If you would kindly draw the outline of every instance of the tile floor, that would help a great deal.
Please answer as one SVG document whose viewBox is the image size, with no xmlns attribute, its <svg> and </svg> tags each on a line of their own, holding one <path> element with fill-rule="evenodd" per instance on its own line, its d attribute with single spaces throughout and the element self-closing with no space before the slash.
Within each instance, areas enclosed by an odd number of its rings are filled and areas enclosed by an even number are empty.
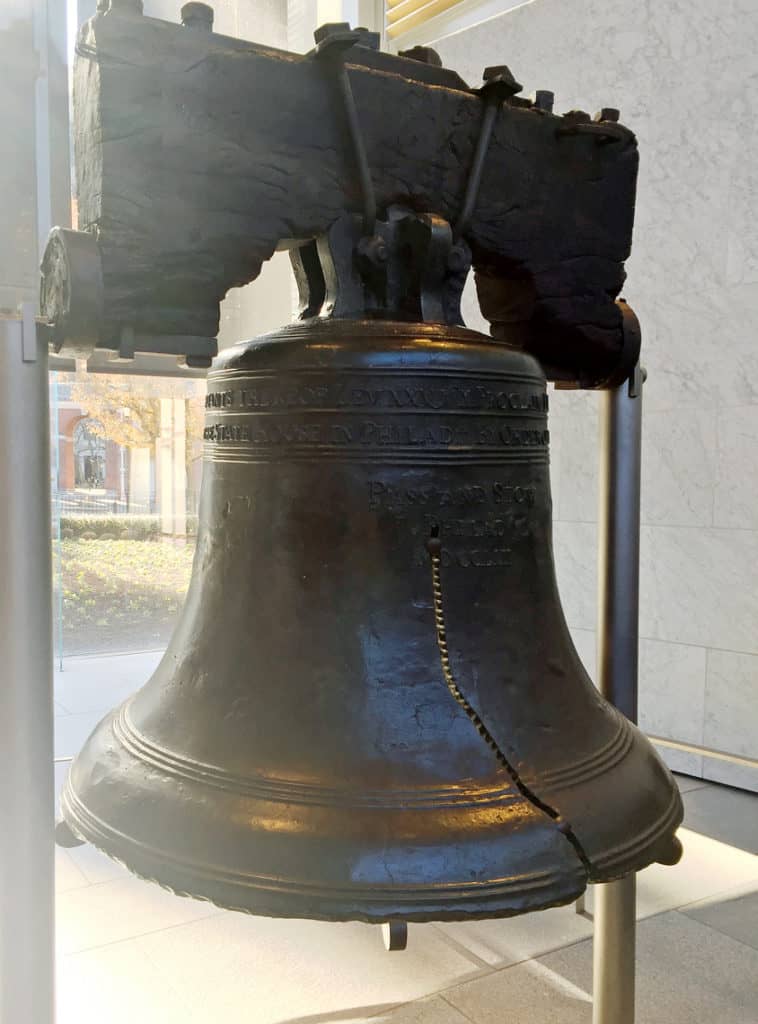
<svg viewBox="0 0 758 1024">
<path fill-rule="evenodd" d="M 365 925 L 276 920 L 242 916 L 173 895 L 137 879 L 90 847 L 57 851 L 58 1024 L 358 1024 L 365 1021 L 416 1024 L 591 1024 L 592 923 L 569 906 L 505 921 L 411 926 L 406 952 L 385 954 L 378 929 Z M 638 1024 L 689 1024 L 698 1019 L 720 1024 L 758 1024 L 758 796 L 680 776 L 686 809 L 683 859 L 676 868 L 651 867 L 638 877 Z M 149 675 L 160 655 L 146 654 L 114 658 L 70 659 L 56 679 L 57 758 L 75 753 L 99 717 Z M 61 785 L 67 765 L 57 764 L 56 779 Z"/>
</svg>

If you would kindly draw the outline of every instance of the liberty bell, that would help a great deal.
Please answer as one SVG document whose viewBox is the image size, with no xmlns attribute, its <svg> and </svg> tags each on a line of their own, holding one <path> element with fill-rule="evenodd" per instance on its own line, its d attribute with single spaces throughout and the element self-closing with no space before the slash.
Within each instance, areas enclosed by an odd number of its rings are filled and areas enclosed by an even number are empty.
<svg viewBox="0 0 758 1024">
<path fill-rule="evenodd" d="M 336 126 L 364 213 L 347 209 L 317 218 L 305 201 L 288 242 L 302 301 L 299 321 L 216 358 L 208 376 L 200 525 L 193 574 L 182 617 L 154 677 L 100 723 L 74 761 L 62 796 L 62 814 L 70 832 L 124 862 L 135 874 L 216 905 L 266 915 L 370 922 L 449 920 L 505 916 L 571 902 L 589 883 L 613 880 L 656 861 L 674 863 L 682 808 L 674 780 L 642 734 L 598 693 L 574 650 L 558 595 L 552 551 L 546 371 L 624 345 L 624 311 L 601 280 L 596 330 L 584 332 L 589 303 L 571 307 L 571 290 L 593 293 L 575 282 L 601 262 L 573 264 L 562 307 L 549 305 L 560 270 L 543 270 L 529 247 L 541 243 L 539 215 L 533 212 L 534 237 L 498 221 L 502 180 L 491 172 L 508 132 L 521 132 L 525 157 L 554 152 L 551 173 L 565 183 L 555 217 L 566 216 L 565 196 L 584 159 L 595 193 L 574 182 L 577 205 L 596 195 L 603 177 L 633 202 L 633 176 L 624 160 L 637 159 L 632 134 L 613 123 L 563 119 L 527 102 L 510 74 L 490 74 L 484 90 L 468 91 L 423 55 L 423 62 L 381 54 L 343 25 L 322 34 L 316 52 L 282 69 L 283 58 L 261 50 L 268 79 L 307 74 L 313 87 L 296 95 L 323 96 L 324 110 L 372 108 L 361 67 L 385 89 L 414 92 L 472 113 L 437 211 L 389 199 L 370 120 L 362 138 L 356 119 Z M 100 247 L 58 231 L 46 258 L 43 303 L 60 335 L 98 336 L 102 348 L 115 346 L 110 294 L 143 287 L 135 264 L 130 275 L 117 273 L 119 260 L 135 259 L 106 238 L 109 184 L 101 181 Z M 494 339 L 461 326 L 460 297 L 472 257 Z M 163 279 L 145 291 L 140 316 L 153 316 L 162 286 L 174 317 L 183 302 L 197 317 L 200 299 Z M 88 61 L 105 33 L 114 42 L 135 40 L 137 27 L 118 37 L 118 18 L 99 14 L 89 23 Z M 182 35 L 182 60 L 210 34 L 166 26 Z M 78 286 L 89 296 L 77 321 Z M 505 251 L 521 247 L 520 270 Z M 580 210 L 576 223 L 591 221 L 594 208 Z"/>
</svg>

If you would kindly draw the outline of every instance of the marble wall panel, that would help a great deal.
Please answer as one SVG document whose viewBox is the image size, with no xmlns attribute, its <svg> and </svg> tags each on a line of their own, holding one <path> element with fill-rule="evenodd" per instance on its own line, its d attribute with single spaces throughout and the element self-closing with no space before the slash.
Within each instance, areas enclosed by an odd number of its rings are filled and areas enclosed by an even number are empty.
<svg viewBox="0 0 758 1024">
<path fill-rule="evenodd" d="M 753 0 L 646 0 L 630 6 L 617 0 L 534 0 L 469 29 L 432 42 L 446 62 L 476 84 L 484 65 L 508 63 L 528 93 L 539 87 L 555 91 L 557 111 L 616 106 L 639 137 L 641 159 L 634 244 L 625 292 L 643 324 L 643 362 L 649 374 L 644 397 L 641 616 L 641 712 L 646 727 L 681 741 L 719 744 L 758 759 L 758 678 L 752 666 L 758 651 L 758 295 L 758 136 L 751 128 L 758 114 L 758 4 Z M 597 396 L 551 395 L 556 565 L 567 618 L 584 648 L 595 625 L 596 454 L 588 454 L 597 430 Z M 661 751 L 671 767 L 758 790 L 758 772 L 686 752 Z"/>
<path fill-rule="evenodd" d="M 714 782 L 734 787 L 758 792 L 758 768 L 740 765 L 716 758 L 706 757 L 702 759 L 703 763 L 702 778 Z"/>
<path fill-rule="evenodd" d="M 668 747 L 658 744 L 654 744 L 659 755 L 670 770 L 698 778 L 705 778 L 705 765 L 708 759 L 697 754 Z"/>
<path fill-rule="evenodd" d="M 642 529 L 642 549 L 640 619 L 640 633 L 645 637 L 699 646 L 716 647 L 748 653 L 758 653 L 758 588 L 754 585 L 758 576 L 758 531 L 648 526 Z"/>
<path fill-rule="evenodd" d="M 704 724 L 704 744 L 717 750 L 725 751 L 746 757 L 753 757 L 758 739 L 758 656 L 711 649 L 708 653 L 705 693 Z"/>
<path fill-rule="evenodd" d="M 711 526 L 713 522 L 714 497 L 718 470 L 716 425 L 717 413 L 714 409 L 686 408 L 666 410 L 645 410 L 642 461 L 642 522 L 649 524 L 692 526 Z"/>
<path fill-rule="evenodd" d="M 758 404 L 719 410 L 717 429 L 718 454 L 714 512 L 714 524 L 719 527 L 758 530 Z"/>
<path fill-rule="evenodd" d="M 639 700 L 639 724 L 644 731 L 656 736 L 702 746 L 706 679 L 706 648 L 644 639 L 640 641 L 639 660 L 640 695 Z"/>
</svg>

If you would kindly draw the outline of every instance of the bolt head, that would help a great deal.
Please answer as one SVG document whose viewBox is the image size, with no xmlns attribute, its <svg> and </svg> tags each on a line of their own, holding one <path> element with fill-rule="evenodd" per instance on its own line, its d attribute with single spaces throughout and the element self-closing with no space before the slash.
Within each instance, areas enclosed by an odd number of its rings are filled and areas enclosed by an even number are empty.
<svg viewBox="0 0 758 1024">
<path fill-rule="evenodd" d="M 200 28 L 211 32 L 214 20 L 214 9 L 209 5 L 195 0 L 191 0 L 182 6 L 180 13 L 182 23 L 185 27 Z"/>
<path fill-rule="evenodd" d="M 596 114 L 595 119 L 597 121 L 618 122 L 620 117 L 620 112 L 617 108 L 604 107 Z"/>
<path fill-rule="evenodd" d="M 576 124 L 585 123 L 589 123 L 592 121 L 590 114 L 582 110 L 574 110 L 572 109 L 563 115 L 564 119 L 568 122 Z"/>
<path fill-rule="evenodd" d="M 537 90 L 535 93 L 534 107 L 539 110 L 543 111 L 547 113 L 552 113 L 554 104 L 554 92 L 547 90 Z"/>
<path fill-rule="evenodd" d="M 379 33 L 362 26 L 354 30 L 358 37 L 357 41 L 358 45 L 377 51 L 380 49 L 381 38 Z"/>
<path fill-rule="evenodd" d="M 437 67 L 442 67 L 442 61 L 439 55 L 433 48 L 425 46 L 418 45 L 409 49 L 397 51 L 399 56 Z"/>
<path fill-rule="evenodd" d="M 144 9 L 143 0 L 111 0 L 110 9 L 111 12 L 126 13 L 141 15 L 144 13 Z"/>
<path fill-rule="evenodd" d="M 364 237 L 359 240 L 357 248 L 359 256 L 373 266 L 378 268 L 386 263 L 389 255 L 385 241 L 381 236 L 375 235 L 368 237 Z"/>
<path fill-rule="evenodd" d="M 321 43 L 331 37 L 343 34 L 350 31 L 350 24 L 347 22 L 342 22 L 338 23 L 326 23 L 318 27 L 314 32 L 314 39 L 317 44 Z"/>
<path fill-rule="evenodd" d="M 500 66 L 493 66 L 485 68 L 483 75 L 483 80 L 485 87 L 489 86 L 496 85 L 500 88 L 502 92 L 508 95 L 515 95 L 522 91 L 523 87 L 514 77 L 510 70 L 506 65 Z"/>
<path fill-rule="evenodd" d="M 460 273 L 464 271 L 470 269 L 470 265 L 471 261 L 463 247 L 459 245 L 453 245 L 448 253 L 447 260 L 448 269 L 454 273 Z"/>
</svg>

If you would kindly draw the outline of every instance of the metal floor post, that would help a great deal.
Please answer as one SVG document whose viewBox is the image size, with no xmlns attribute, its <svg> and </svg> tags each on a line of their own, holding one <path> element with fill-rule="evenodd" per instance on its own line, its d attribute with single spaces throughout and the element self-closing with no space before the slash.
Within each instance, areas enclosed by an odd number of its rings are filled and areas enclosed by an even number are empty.
<svg viewBox="0 0 758 1024">
<path fill-rule="evenodd" d="M 38 339 L 30 307 L 21 318 L 0 318 L 0 754 L 2 761 L 0 782 L 0 1021 L 4 1024 L 54 1024 L 54 809 L 50 483 L 47 345 Z"/>
<path fill-rule="evenodd" d="M 638 365 L 629 380 L 619 388 L 601 393 L 598 570 L 598 684 L 602 694 L 632 721 L 637 721 L 641 443 L 642 371 Z M 635 996 L 636 877 L 633 873 L 620 881 L 595 886 L 593 1024 L 635 1024 Z"/>
</svg>

